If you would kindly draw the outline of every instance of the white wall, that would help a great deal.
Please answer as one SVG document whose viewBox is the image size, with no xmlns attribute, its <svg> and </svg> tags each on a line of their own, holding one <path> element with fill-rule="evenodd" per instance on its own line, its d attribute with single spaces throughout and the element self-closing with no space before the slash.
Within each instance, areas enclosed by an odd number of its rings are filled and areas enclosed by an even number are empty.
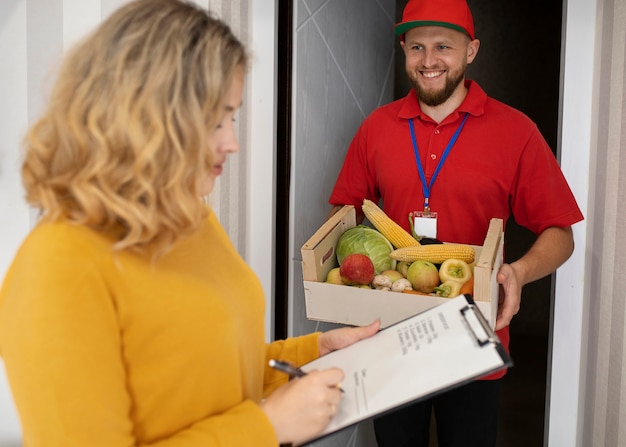
<svg viewBox="0 0 626 447">
<path fill-rule="evenodd" d="M 0 60 L 4 62 L 0 78 L 0 278 L 3 276 L 18 245 L 29 229 L 29 208 L 23 203 L 19 175 L 18 149 L 20 138 L 27 127 L 27 123 L 26 24 L 26 0 L 3 0 L 0 4 Z M 0 371 L 0 445 L 4 446 L 19 445 L 19 427 L 17 417 L 10 396 L 3 367 Z"/>
<path fill-rule="evenodd" d="M 250 2 L 251 14 L 251 31 L 250 46 L 253 56 L 251 73 L 248 80 L 249 102 L 249 114 L 248 141 L 251 146 L 248 177 L 249 177 L 248 199 L 249 209 L 245 216 L 247 253 L 246 260 L 260 278 L 263 285 L 267 302 L 265 322 L 266 332 L 266 340 L 271 341 L 273 332 L 274 290 L 274 258 L 275 198 L 276 160 L 275 154 L 276 112 L 275 96 L 276 74 L 276 52 L 277 0 L 255 0 Z"/>
<path fill-rule="evenodd" d="M 28 125 L 27 108 L 26 35 L 26 6 L 24 0 L 14 0 L 0 3 L 0 58 L 3 62 L 0 86 L 0 236 L 0 273 L 3 277 L 17 247 L 29 228 L 29 207 L 24 203 L 19 174 L 19 142 Z"/>
<path fill-rule="evenodd" d="M 575 251 L 572 256 L 556 273 L 554 310 L 552 339 L 551 375 L 549 382 L 549 407 L 547 413 L 547 445 L 554 447 L 569 446 L 579 446 L 584 422 L 580 406 L 583 380 L 581 379 L 584 333 L 583 301 L 585 288 L 585 275 L 587 255 L 587 221 L 593 217 L 588 214 L 589 166 L 591 138 L 594 61 L 596 0 L 566 0 L 562 89 L 562 133 L 559 148 L 562 169 L 571 187 L 586 220 L 574 226 Z"/>
</svg>

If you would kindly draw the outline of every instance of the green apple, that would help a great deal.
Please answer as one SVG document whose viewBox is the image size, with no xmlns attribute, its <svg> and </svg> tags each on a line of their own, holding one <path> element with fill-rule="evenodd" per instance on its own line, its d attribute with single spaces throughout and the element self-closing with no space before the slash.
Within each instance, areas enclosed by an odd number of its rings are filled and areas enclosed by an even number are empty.
<svg viewBox="0 0 626 447">
<path fill-rule="evenodd" d="M 437 267 L 431 262 L 423 260 L 419 260 L 412 262 L 407 271 L 407 278 L 411 284 L 414 290 L 425 293 L 432 293 L 434 290 L 440 283 L 439 273 Z"/>
<path fill-rule="evenodd" d="M 326 280 L 327 281 L 324 282 L 333 284 L 344 285 L 344 284 L 341 278 L 340 269 L 341 268 L 337 267 L 330 270 L 327 275 Z"/>
</svg>

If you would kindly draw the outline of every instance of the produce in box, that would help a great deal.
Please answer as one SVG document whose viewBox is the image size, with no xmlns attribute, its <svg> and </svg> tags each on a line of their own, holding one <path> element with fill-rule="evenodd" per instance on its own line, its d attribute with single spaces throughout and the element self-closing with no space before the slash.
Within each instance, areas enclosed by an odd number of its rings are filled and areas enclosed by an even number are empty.
<svg viewBox="0 0 626 447">
<path fill-rule="evenodd" d="M 473 277 L 470 265 L 474 261 L 475 253 L 473 246 L 461 244 L 444 244 L 436 240 L 430 241 L 429 245 L 423 244 L 390 219 L 376 204 L 364 199 L 363 212 L 375 228 L 359 225 L 346 230 L 340 237 L 336 248 L 337 260 L 340 266 L 330 271 L 327 278 L 328 283 L 367 287 L 379 290 L 428 294 L 441 297 L 455 297 L 462 293 L 473 293 Z"/>
<path fill-rule="evenodd" d="M 392 245 L 381 233 L 374 229 L 363 225 L 358 225 L 345 231 L 341 236 L 337 244 L 336 251 L 337 260 L 340 266 L 346 256 L 357 253 L 368 256 L 374 265 L 376 275 L 382 271 L 396 268 L 396 261 L 389 256 L 393 249 Z"/>
<path fill-rule="evenodd" d="M 348 285 L 367 285 L 373 282 L 375 274 L 375 269 L 372 260 L 366 255 L 358 253 L 352 253 L 344 258 L 340 266 L 340 275 L 342 282 Z"/>
</svg>

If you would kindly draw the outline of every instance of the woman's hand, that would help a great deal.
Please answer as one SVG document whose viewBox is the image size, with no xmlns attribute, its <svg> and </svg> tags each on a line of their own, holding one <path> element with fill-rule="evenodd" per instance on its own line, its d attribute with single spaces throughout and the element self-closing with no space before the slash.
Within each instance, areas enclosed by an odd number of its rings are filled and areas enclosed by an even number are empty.
<svg viewBox="0 0 626 447">
<path fill-rule="evenodd" d="M 338 386 L 344 378 L 343 372 L 337 368 L 331 368 L 321 371 L 312 371 L 302 377 L 294 379 L 279 388 L 259 405 L 265 413 L 275 430 L 278 440 L 282 444 L 292 443 L 299 444 L 313 437 L 324 429 L 338 410 L 341 398 L 341 392 Z"/>
<path fill-rule="evenodd" d="M 275 429 L 280 444 L 289 443 L 299 444 L 313 437 L 324 429 L 338 410 L 342 394 L 338 386 L 345 376 L 339 368 L 330 368 L 322 371 L 312 371 L 302 377 L 294 379 L 279 388 L 266 399 L 260 405 Z M 320 356 L 348 346 L 360 340 L 374 335 L 380 328 L 380 321 L 376 320 L 369 325 L 361 327 L 348 327 L 331 330 L 319 335 L 319 350 Z"/>
<path fill-rule="evenodd" d="M 368 338 L 380 330 L 380 320 L 377 320 L 367 326 L 357 327 L 348 327 L 331 330 L 320 334 L 319 339 L 319 355 L 322 356 L 336 350 L 344 348 L 362 339 Z"/>
<path fill-rule="evenodd" d="M 323 430 L 338 410 L 341 398 L 341 393 L 339 386 L 344 376 L 342 370 L 335 368 L 331 368 L 321 371 L 312 371 L 303 377 L 292 380 L 279 388 L 266 399 L 260 405 L 275 429 L 280 444 L 289 443 L 298 444 L 311 438 Z M 331 330 L 319 335 L 319 350 L 320 356 L 348 346 L 360 340 L 374 335 L 380 328 L 380 321 L 376 320 L 369 325 L 361 327 L 348 327 Z"/>
</svg>

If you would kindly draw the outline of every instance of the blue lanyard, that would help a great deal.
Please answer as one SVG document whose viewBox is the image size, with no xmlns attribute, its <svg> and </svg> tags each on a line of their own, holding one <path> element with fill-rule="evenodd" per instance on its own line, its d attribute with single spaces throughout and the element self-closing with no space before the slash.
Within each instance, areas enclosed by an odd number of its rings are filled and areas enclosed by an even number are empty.
<svg viewBox="0 0 626 447">
<path fill-rule="evenodd" d="M 427 184 L 424 171 L 419 154 L 414 128 L 413 119 L 409 119 L 409 123 L 413 146 L 419 174 L 421 179 L 424 197 L 424 214 L 428 215 L 430 211 L 429 203 L 430 193 L 433 185 L 437 176 L 452 147 L 455 143 L 465 123 L 469 114 L 466 113 L 459 126 L 446 147 L 438 164 L 432 176 L 429 184 Z"/>
</svg>

